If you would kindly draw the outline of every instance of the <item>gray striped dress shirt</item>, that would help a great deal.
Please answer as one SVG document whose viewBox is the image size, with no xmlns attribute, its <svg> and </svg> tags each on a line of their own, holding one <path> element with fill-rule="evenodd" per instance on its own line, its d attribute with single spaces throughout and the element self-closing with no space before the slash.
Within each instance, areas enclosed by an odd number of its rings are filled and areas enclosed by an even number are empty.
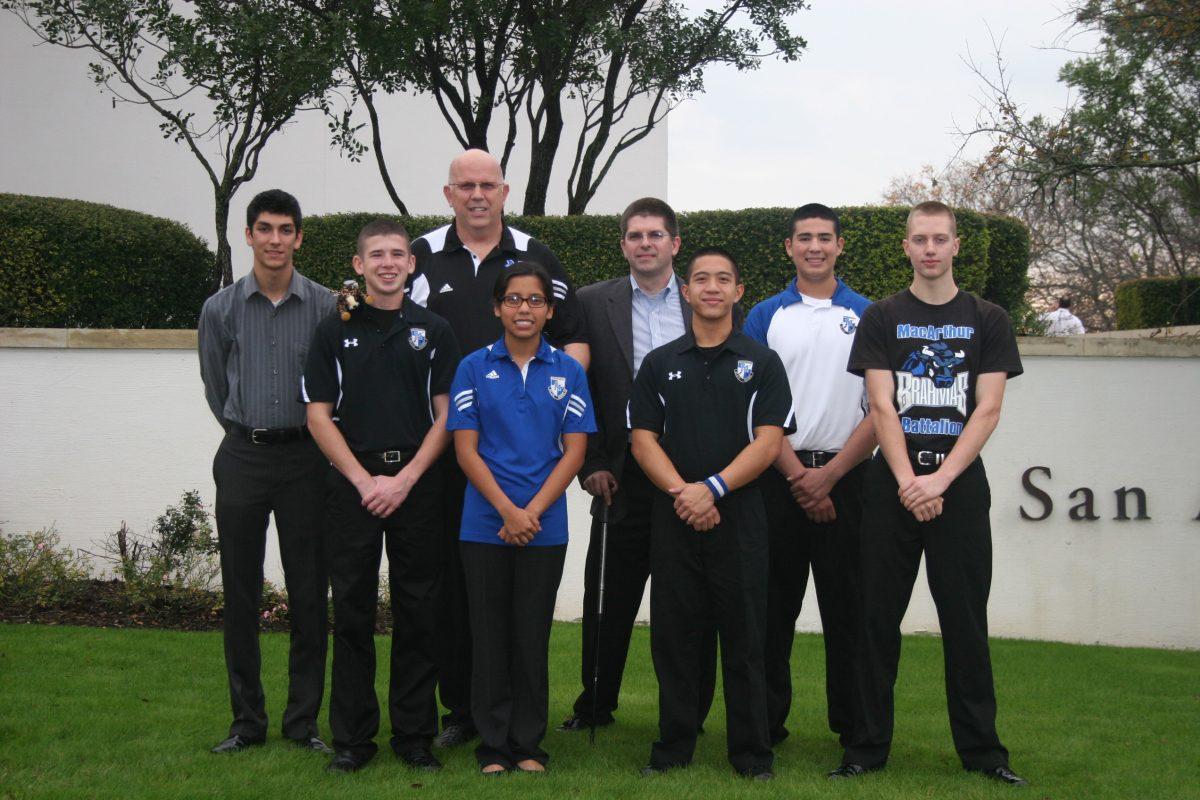
<svg viewBox="0 0 1200 800">
<path fill-rule="evenodd" d="M 198 326 L 200 369 L 209 408 L 220 423 L 231 421 L 252 428 L 288 428 L 305 424 L 306 408 L 299 398 L 300 380 L 310 342 L 317 324 L 335 310 L 335 294 L 295 271 L 283 300 L 276 306 L 260 292 L 253 271 L 205 300 Z"/>
</svg>

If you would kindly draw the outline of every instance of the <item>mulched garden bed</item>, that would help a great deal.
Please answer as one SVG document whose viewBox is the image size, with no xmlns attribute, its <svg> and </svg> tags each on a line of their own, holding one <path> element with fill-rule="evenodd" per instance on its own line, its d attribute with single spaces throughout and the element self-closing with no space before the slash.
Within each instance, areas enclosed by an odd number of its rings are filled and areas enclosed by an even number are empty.
<svg viewBox="0 0 1200 800">
<path fill-rule="evenodd" d="M 194 631 L 221 630 L 223 603 L 220 592 L 207 592 L 195 590 L 174 590 L 170 587 L 163 587 L 162 594 L 151 602 L 137 603 L 130 598 L 122 581 L 93 579 L 82 582 L 71 601 L 52 607 L 23 607 L 0 604 L 0 622 L 21 624 L 67 625 L 107 628 L 157 628 Z M 260 615 L 260 630 L 282 632 L 290 630 L 286 609 L 278 596 L 265 595 Z M 377 616 L 377 632 L 390 633 L 390 612 L 382 606 Z"/>
</svg>

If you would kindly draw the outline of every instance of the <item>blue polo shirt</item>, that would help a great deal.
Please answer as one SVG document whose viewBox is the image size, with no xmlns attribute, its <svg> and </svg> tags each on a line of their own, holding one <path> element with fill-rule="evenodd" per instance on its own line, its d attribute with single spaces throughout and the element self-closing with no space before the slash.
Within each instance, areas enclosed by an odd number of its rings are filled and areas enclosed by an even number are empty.
<svg viewBox="0 0 1200 800">
<path fill-rule="evenodd" d="M 472 353 L 460 362 L 450 390 L 452 402 L 447 425 L 448 430 L 478 430 L 479 436 L 478 452 L 508 498 L 522 508 L 534 497 L 562 456 L 562 434 L 597 432 L 585 371 L 577 361 L 543 341 L 534 357 L 526 364 L 525 374 L 511 358 L 502 340 Z M 460 540 L 505 546 L 497 534 L 504 520 L 476 488 L 468 482 L 464 502 Z M 529 545 L 565 545 L 568 535 L 565 492 L 539 517 L 542 529 Z"/>
<path fill-rule="evenodd" d="M 788 438 L 793 450 L 840 451 L 867 412 L 866 394 L 863 378 L 847 372 L 845 368 L 860 320 L 870 301 L 852 290 L 840 278 L 830 299 L 813 298 L 799 293 L 794 277 L 785 290 L 758 303 L 747 316 L 743 333 L 775 351 L 783 362 L 793 397 L 796 429 Z"/>
</svg>

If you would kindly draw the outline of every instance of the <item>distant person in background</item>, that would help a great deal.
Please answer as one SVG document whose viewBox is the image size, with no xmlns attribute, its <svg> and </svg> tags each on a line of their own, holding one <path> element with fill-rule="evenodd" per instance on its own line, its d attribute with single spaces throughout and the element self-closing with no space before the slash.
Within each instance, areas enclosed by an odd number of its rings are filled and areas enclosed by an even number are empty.
<svg viewBox="0 0 1200 800">
<path fill-rule="evenodd" d="M 1066 296 L 1055 298 L 1056 305 L 1054 309 L 1040 316 L 1041 321 L 1046 324 L 1045 336 L 1060 336 L 1081 335 L 1086 332 L 1081 320 L 1070 311 L 1072 300 Z"/>
<path fill-rule="evenodd" d="M 306 408 L 298 399 L 301 374 L 314 329 L 335 309 L 334 294 L 293 270 L 293 257 L 303 238 L 300 204 L 292 195 L 276 189 L 255 195 L 247 210 L 246 242 L 253 252 L 252 272 L 210 297 L 202 308 L 198 328 L 200 371 L 210 409 L 225 432 L 212 466 L 216 490 L 215 514 L 218 533 L 224 601 L 224 647 L 233 718 L 228 737 L 212 749 L 226 754 L 264 743 L 268 725 L 260 673 L 259 620 L 268 516 L 275 515 L 291 625 L 288 698 L 282 721 L 283 735 L 299 746 L 323 753 L 333 752 L 318 736 L 317 718 L 323 696 L 327 642 L 327 578 L 322 550 L 322 529 L 327 463 L 306 428 Z"/>
</svg>

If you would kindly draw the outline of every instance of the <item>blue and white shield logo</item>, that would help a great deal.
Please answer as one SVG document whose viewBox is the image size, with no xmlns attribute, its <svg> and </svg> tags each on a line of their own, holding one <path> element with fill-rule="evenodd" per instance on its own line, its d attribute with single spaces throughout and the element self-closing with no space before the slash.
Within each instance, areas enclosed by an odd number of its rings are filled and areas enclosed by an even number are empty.
<svg viewBox="0 0 1200 800">
<path fill-rule="evenodd" d="M 749 381 L 753 377 L 754 371 L 754 363 L 750 360 L 739 360 L 735 369 L 734 373 L 737 380 L 744 383 Z"/>
<path fill-rule="evenodd" d="M 857 325 L 856 319 L 850 316 L 844 316 L 840 326 L 841 331 L 848 335 L 852 334 L 855 332 Z"/>
<path fill-rule="evenodd" d="M 550 395 L 554 400 L 559 401 L 565 398 L 567 394 L 567 389 L 565 381 L 565 377 L 551 376 L 548 390 Z"/>
<path fill-rule="evenodd" d="M 410 346 L 415 350 L 420 350 L 424 349 L 428 342 L 425 329 L 421 328 L 411 328 L 408 339 Z"/>
</svg>

